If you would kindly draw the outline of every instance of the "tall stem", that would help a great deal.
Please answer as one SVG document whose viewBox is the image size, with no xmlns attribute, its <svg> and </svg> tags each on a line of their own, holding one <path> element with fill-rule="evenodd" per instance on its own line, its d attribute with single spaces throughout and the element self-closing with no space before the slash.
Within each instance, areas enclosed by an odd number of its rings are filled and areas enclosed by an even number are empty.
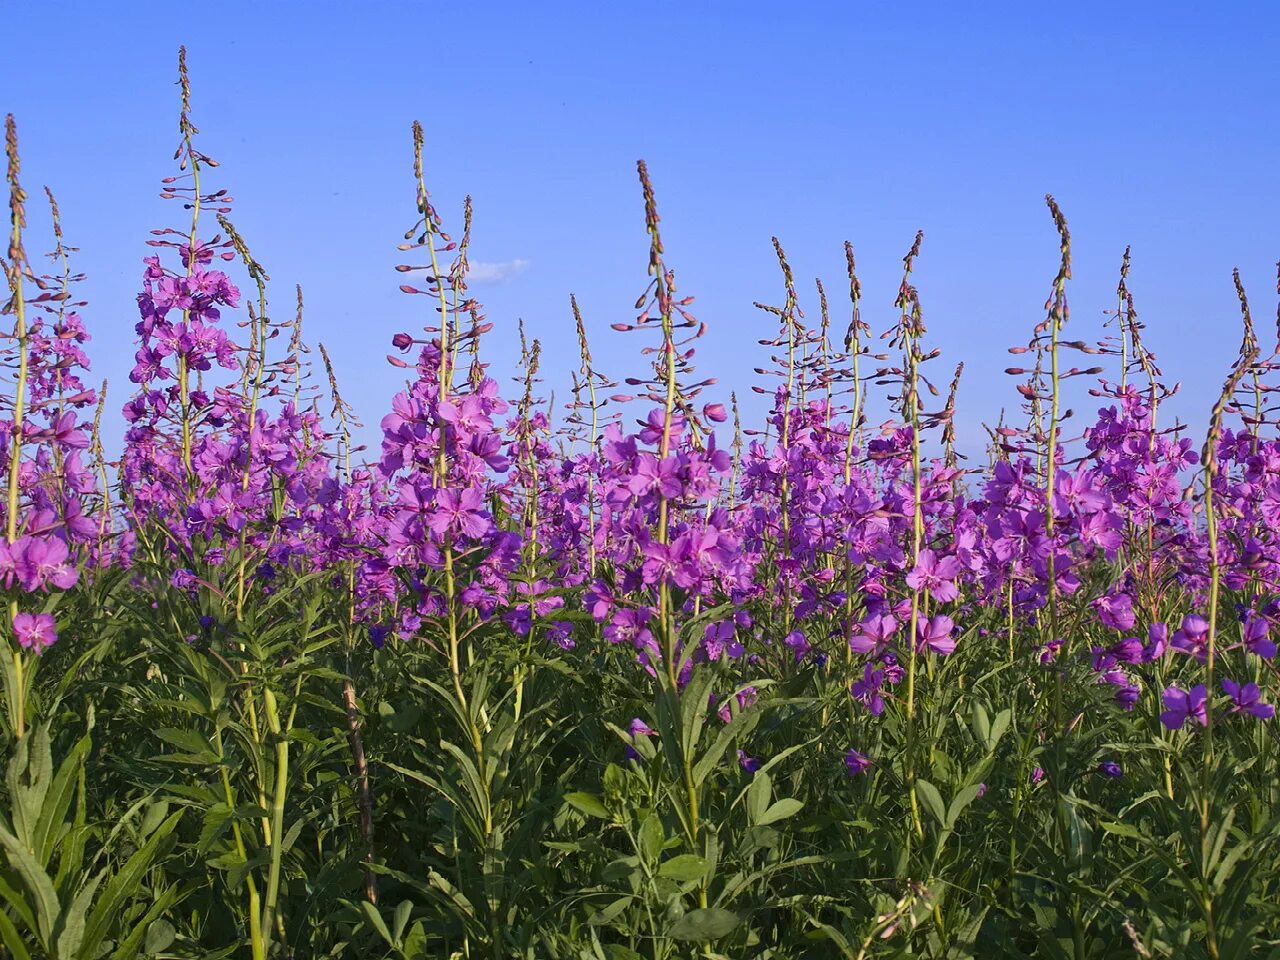
<svg viewBox="0 0 1280 960">
<path fill-rule="evenodd" d="M 13 115 L 6 115 L 7 180 L 10 190 L 11 233 L 5 269 L 11 296 L 5 312 L 13 312 L 15 320 L 14 333 L 18 354 L 18 371 L 9 446 L 5 537 L 11 546 L 18 538 L 18 521 L 21 457 L 29 360 L 29 346 L 25 312 L 24 275 L 28 269 L 22 242 L 22 229 L 25 225 L 25 194 L 18 181 L 19 167 L 16 128 Z M 11 724 L 16 737 L 23 736 L 26 724 L 25 653 L 19 644 L 11 649 L 14 683 L 9 709 Z M 8 607 L 10 626 L 19 611 L 16 595 L 9 600 Z"/>
</svg>

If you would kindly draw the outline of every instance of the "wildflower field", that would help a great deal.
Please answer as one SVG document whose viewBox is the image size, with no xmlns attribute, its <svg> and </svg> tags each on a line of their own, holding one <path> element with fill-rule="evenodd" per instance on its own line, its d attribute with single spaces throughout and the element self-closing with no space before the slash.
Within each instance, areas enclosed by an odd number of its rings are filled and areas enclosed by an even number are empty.
<svg viewBox="0 0 1280 960">
<path fill-rule="evenodd" d="M 175 216 L 145 239 L 131 382 L 99 386 L 88 371 L 95 308 L 78 298 L 74 236 L 64 235 L 55 199 L 27 192 L 15 118 L 6 120 L 8 206 L 0 454 L 6 493 L 0 563 L 5 598 L 0 803 L 0 955 L 16 958 L 494 958 L 622 960 L 677 958 L 1280 958 L 1280 806 L 1274 625 L 1280 617 L 1280 442 L 1274 426 L 1280 360 L 1238 277 L 1241 349 L 1195 435 L 1160 409 L 1172 392 L 1144 339 L 1124 260 L 1104 324 L 1068 317 L 1072 240 L 1064 211 L 1048 196 L 1044 318 L 1011 350 L 1009 415 L 988 429 L 987 451 L 956 449 L 962 367 L 932 348 L 913 274 L 924 238 L 909 243 L 898 291 L 863 292 L 851 243 L 835 250 L 840 289 L 798 281 L 777 238 L 778 299 L 760 306 L 761 368 L 734 386 L 699 378 L 694 348 L 704 329 L 663 245 L 654 181 L 641 161 L 635 209 L 648 234 L 649 263 L 636 263 L 638 299 L 607 319 L 584 316 L 566 289 L 565 324 L 576 323 L 582 358 L 570 384 L 542 384 L 533 330 L 514 386 L 489 374 L 485 338 L 517 335 L 467 291 L 471 209 L 438 213 L 427 192 L 431 143 L 416 123 L 405 151 L 406 230 L 388 227 L 405 306 L 387 358 L 402 389 L 380 419 L 380 448 L 366 450 L 325 346 L 306 338 L 302 293 L 275 285 L 235 225 L 226 173 L 197 134 L 184 55 L 177 154 L 161 189 Z M 633 370 L 598 370 L 590 342 L 627 334 L 637 346 Z M 769 399 L 766 422 L 744 423 L 732 386 Z M 1070 420 L 1063 393 L 1079 377 L 1096 403 Z M 101 425 L 122 416 L 124 447 L 104 449 Z"/>
</svg>

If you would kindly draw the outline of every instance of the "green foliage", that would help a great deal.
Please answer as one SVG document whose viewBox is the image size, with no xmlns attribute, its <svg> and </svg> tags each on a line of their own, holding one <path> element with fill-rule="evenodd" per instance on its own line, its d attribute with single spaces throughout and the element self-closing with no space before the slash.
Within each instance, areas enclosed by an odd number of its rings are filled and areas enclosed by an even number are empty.
<svg viewBox="0 0 1280 960">
<path fill-rule="evenodd" d="M 130 583 L 108 574 L 65 600 L 93 639 L 52 649 L 31 684 L 35 726 L 8 743 L 0 821 L 0 943 L 12 958 L 251 957 L 255 935 L 266 957 L 505 958 L 759 958 L 1209 957 L 1210 925 L 1220 958 L 1275 956 L 1280 934 L 1280 784 L 1270 724 L 1220 723 L 1207 777 L 1195 739 L 1161 733 L 1152 699 L 1125 714 L 1083 669 L 1067 686 L 1072 732 L 1057 753 L 1044 728 L 1051 682 L 1032 654 L 1009 665 L 1002 626 L 921 668 L 913 787 L 908 789 L 904 705 L 893 698 L 878 718 L 848 697 L 841 655 L 767 679 L 745 661 L 698 665 L 681 691 L 649 676 L 585 620 L 575 621 L 575 648 L 555 651 L 491 623 L 473 625 L 457 689 L 429 643 L 370 649 L 346 639 L 343 600 L 321 578 L 304 576 L 246 606 L 239 621 L 174 593 L 154 608 L 130 603 Z M 369 763 L 368 827 L 352 749 L 353 721 Z M 851 746 L 872 762 L 852 777 L 842 759 Z M 1094 772 L 1104 758 L 1123 762 L 1118 780 Z M 197 618 L 211 609 L 223 629 L 202 634 Z M 1030 651 L 1034 630 L 1015 639 Z M 632 734 L 632 717 L 653 733 Z"/>
</svg>

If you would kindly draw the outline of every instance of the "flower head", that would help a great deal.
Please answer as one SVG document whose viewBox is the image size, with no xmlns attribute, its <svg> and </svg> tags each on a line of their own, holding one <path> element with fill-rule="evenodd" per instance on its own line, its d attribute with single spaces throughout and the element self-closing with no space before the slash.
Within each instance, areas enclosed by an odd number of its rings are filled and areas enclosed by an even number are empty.
<svg viewBox="0 0 1280 960">
<path fill-rule="evenodd" d="M 1161 722 L 1170 730 L 1180 730 L 1189 718 L 1193 718 L 1203 726 L 1207 725 L 1206 700 L 1207 695 L 1205 686 L 1201 684 L 1194 687 L 1188 692 L 1174 686 L 1167 687 L 1163 695 L 1163 702 L 1166 709 L 1160 716 Z"/>
<path fill-rule="evenodd" d="M 844 760 L 848 776 L 856 776 L 865 773 L 872 765 L 870 758 L 855 749 L 850 749 L 846 754 Z"/>
<path fill-rule="evenodd" d="M 57 639 L 54 617 L 47 613 L 34 614 L 21 612 L 13 617 L 12 625 L 19 644 L 22 648 L 31 650 L 39 654 L 52 645 Z"/>
<path fill-rule="evenodd" d="M 1269 719 L 1275 715 L 1275 706 L 1262 702 L 1261 691 L 1257 684 L 1251 682 L 1241 685 L 1229 679 L 1224 679 L 1221 684 L 1223 689 L 1233 701 L 1230 711 L 1237 714 L 1244 713 L 1250 714 L 1261 719 Z"/>
</svg>

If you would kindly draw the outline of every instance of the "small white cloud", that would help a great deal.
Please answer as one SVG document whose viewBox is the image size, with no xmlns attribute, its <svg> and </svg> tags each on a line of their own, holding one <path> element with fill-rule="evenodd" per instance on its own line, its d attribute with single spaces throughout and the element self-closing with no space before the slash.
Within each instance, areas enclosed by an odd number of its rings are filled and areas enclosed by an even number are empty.
<svg viewBox="0 0 1280 960">
<path fill-rule="evenodd" d="M 513 259 L 513 260 L 493 263 L 489 262 L 471 262 L 468 274 L 468 281 L 476 283 L 508 283 L 526 270 L 529 265 L 529 261 L 524 259 Z"/>
</svg>

